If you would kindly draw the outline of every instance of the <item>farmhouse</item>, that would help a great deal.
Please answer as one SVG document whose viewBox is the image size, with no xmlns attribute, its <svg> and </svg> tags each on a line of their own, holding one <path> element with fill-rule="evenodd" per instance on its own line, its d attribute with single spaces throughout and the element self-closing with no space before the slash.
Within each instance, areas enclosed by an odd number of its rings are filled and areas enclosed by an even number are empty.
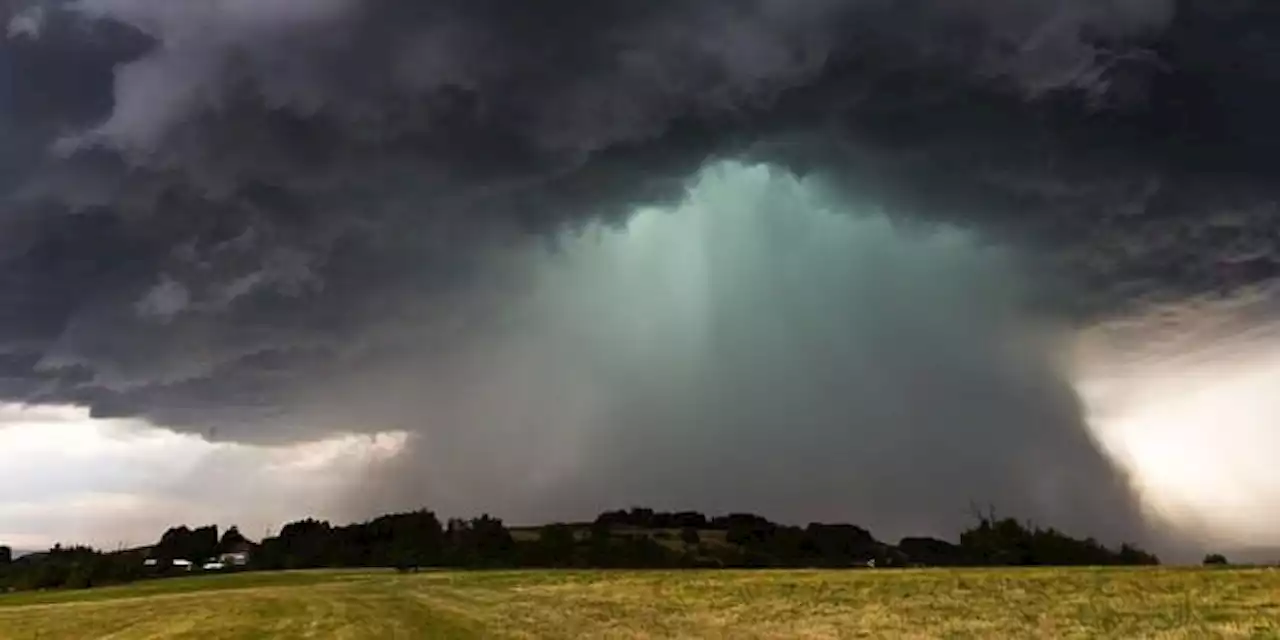
<svg viewBox="0 0 1280 640">
<path fill-rule="evenodd" d="M 244 566 L 248 564 L 252 553 L 252 544 L 246 541 L 234 545 L 218 556 L 218 561 L 227 566 Z"/>
</svg>

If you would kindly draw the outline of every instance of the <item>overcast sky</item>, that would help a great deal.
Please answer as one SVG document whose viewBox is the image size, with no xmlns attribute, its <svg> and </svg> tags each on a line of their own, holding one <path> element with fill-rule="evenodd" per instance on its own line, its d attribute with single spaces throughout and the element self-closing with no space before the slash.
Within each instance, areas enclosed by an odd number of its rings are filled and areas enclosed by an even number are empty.
<svg viewBox="0 0 1280 640">
<path fill-rule="evenodd" d="M 106 548 L 152 544 L 165 529 L 179 523 L 217 523 L 224 527 L 238 524 L 246 535 L 258 537 L 293 519 L 323 514 L 333 506 L 329 497 L 343 478 L 362 473 L 372 464 L 395 454 L 403 442 L 402 433 L 340 438 L 282 447 L 261 447 L 223 443 L 216 445 L 194 436 L 129 421 L 90 420 L 83 409 L 0 407 L 0 540 L 18 549 L 39 550 L 58 542 L 94 544 Z"/>
<path fill-rule="evenodd" d="M 1276 443 L 1267 379 L 1278 365 L 1273 279 L 1279 271 L 1276 54 L 1269 43 L 1280 24 L 1263 0 L 963 0 L 941 3 L 870 0 L 708 0 L 692 3 L 346 0 L 10 0 L 0 51 L 0 418 L 0 541 L 24 547 L 58 540 L 147 541 L 173 522 L 235 524 L 256 532 L 302 514 L 348 519 L 425 505 L 455 516 L 488 511 L 521 523 L 579 517 L 640 502 L 660 508 L 757 511 L 786 521 L 852 520 L 889 539 L 904 534 L 951 535 L 968 521 L 971 500 L 1080 533 L 1171 549 L 1280 545 L 1280 477 L 1263 457 Z"/>
</svg>

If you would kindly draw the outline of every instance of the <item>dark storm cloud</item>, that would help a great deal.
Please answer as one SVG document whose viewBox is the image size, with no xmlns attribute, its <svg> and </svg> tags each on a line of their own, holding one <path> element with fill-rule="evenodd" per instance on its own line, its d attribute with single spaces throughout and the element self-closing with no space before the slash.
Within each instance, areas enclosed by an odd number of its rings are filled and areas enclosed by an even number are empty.
<svg viewBox="0 0 1280 640">
<path fill-rule="evenodd" d="M 765 508 L 780 518 L 869 518 L 883 533 L 948 533 L 969 517 L 964 505 L 979 495 L 1013 511 L 1109 536 L 1138 530 L 1123 486 L 1081 428 L 1081 408 L 1049 357 L 1052 335 L 1019 307 L 1022 281 L 1002 256 L 978 253 L 967 237 L 952 233 L 906 241 L 879 217 L 855 218 L 852 204 L 811 195 L 817 187 L 754 168 L 720 165 L 696 181 L 693 201 L 672 214 L 643 216 L 627 236 L 607 236 L 597 244 L 571 244 L 563 270 L 543 267 L 532 303 L 512 302 L 524 314 L 509 326 L 485 333 L 485 341 L 448 352 L 438 371 L 423 369 L 419 361 L 392 358 L 381 378 L 360 381 L 361 388 L 328 388 L 354 416 L 395 415 L 395 397 L 420 393 L 424 430 L 414 454 L 384 478 L 358 489 L 360 508 L 374 509 L 424 496 L 448 511 L 465 510 L 474 499 L 515 518 L 579 517 L 621 499 L 663 506 L 690 504 L 718 511 Z"/>
<path fill-rule="evenodd" d="M 305 2 L 126 0 L 9 2 L 8 36 L 0 48 L 3 211 L 0 217 L 0 389 L 13 401 L 85 403 L 101 416 L 133 416 L 240 440 L 295 440 L 341 429 L 421 428 L 415 410 L 340 412 L 324 396 L 335 387 L 351 397 L 432 397 L 502 367 L 478 364 L 485 350 L 457 356 L 458 345 L 509 327 L 508 295 L 526 285 L 538 243 L 592 220 L 623 220 L 637 205 L 677 204 L 698 168 L 717 157 L 769 161 L 822 178 L 851 201 L 908 219 L 976 226 L 989 239 L 1036 249 L 1081 295 L 1046 288 L 1048 308 L 1073 314 L 1113 311 L 1142 300 L 1202 294 L 1270 278 L 1276 265 L 1272 118 L 1280 93 L 1268 91 L 1279 68 L 1267 36 L 1280 20 L 1268 3 L 1152 0 L 896 2 L 886 0 L 699 2 L 309 0 Z M 1019 416 L 1051 415 L 1066 430 L 1079 429 L 1079 413 L 1053 391 L 1042 406 Z"/>
</svg>

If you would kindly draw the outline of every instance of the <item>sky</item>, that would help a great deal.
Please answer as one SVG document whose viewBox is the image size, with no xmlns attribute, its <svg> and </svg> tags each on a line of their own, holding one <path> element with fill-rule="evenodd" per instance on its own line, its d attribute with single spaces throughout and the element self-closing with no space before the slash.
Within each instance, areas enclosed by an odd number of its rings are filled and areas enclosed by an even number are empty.
<svg viewBox="0 0 1280 640">
<path fill-rule="evenodd" d="M 91 544 L 107 549 L 128 548 L 154 543 L 157 533 L 179 522 L 237 524 L 245 534 L 255 537 L 277 532 L 283 524 L 331 508 L 326 498 L 338 479 L 395 455 L 403 445 L 405 435 L 392 433 L 352 436 L 274 447 L 208 442 L 198 437 L 127 420 L 91 420 L 84 409 L 8 406 L 0 407 L 3 470 L 0 474 L 0 539 L 18 550 L 40 550 L 59 542 Z"/>
<path fill-rule="evenodd" d="M 520 524 L 580 518 L 621 506 L 756 512 L 788 522 L 855 521 L 881 536 L 952 535 L 972 521 L 972 503 L 1073 532 L 1191 557 L 1204 549 L 1280 549 L 1280 476 L 1266 458 L 1278 440 L 1269 385 L 1280 362 L 1276 332 L 1277 202 L 1275 9 L 1260 0 L 1079 0 L 598 2 L 311 0 L 281 3 L 240 0 L 11 0 L 0 5 L 0 200 L 0 542 L 24 548 L 71 540 L 110 546 L 150 541 L 171 524 L 215 522 L 261 533 L 302 515 L 346 520 L 426 506 L 451 516 L 489 512 Z"/>
</svg>

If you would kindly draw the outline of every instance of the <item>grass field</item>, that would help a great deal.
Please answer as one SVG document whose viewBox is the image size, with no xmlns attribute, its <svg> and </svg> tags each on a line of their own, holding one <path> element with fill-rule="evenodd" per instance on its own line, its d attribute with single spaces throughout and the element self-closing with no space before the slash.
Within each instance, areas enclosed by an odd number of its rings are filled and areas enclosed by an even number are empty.
<svg viewBox="0 0 1280 640">
<path fill-rule="evenodd" d="M 1280 638 L 1280 570 L 1131 569 L 1025 570 L 988 570 L 680 572 L 496 572 L 492 573 L 294 572 L 188 578 L 85 591 L 0 595 L 0 639 L 304 638 L 794 638 L 1019 638 L 1204 638 L 1223 637 Z"/>
</svg>

